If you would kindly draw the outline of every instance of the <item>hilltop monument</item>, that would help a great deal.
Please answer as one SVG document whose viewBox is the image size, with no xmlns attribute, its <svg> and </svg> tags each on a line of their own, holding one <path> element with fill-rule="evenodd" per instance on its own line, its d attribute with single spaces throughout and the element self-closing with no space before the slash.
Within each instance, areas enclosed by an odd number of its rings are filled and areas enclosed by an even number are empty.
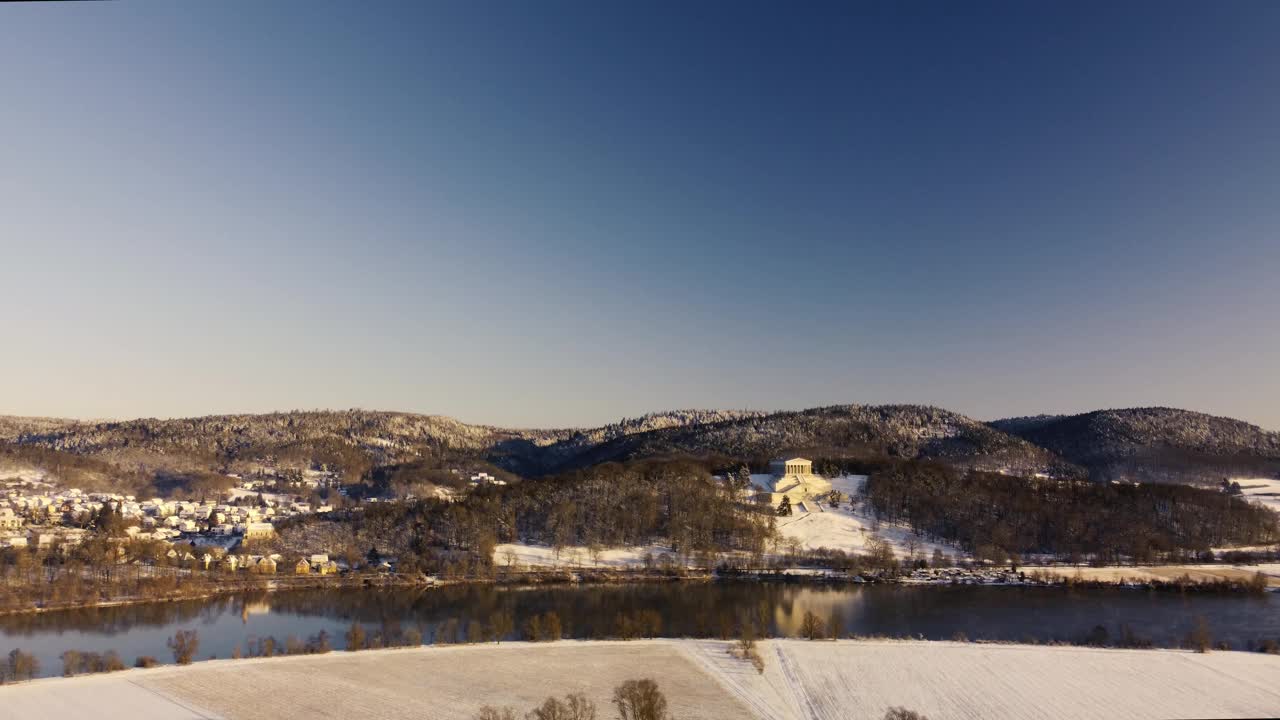
<svg viewBox="0 0 1280 720">
<path fill-rule="evenodd" d="M 833 489 L 829 481 L 813 472 L 812 461 L 804 458 L 795 457 L 788 459 L 778 459 L 770 462 L 770 470 L 773 477 L 765 490 L 768 494 L 770 503 L 775 506 L 786 496 L 794 504 L 805 499 L 825 495 Z"/>
</svg>

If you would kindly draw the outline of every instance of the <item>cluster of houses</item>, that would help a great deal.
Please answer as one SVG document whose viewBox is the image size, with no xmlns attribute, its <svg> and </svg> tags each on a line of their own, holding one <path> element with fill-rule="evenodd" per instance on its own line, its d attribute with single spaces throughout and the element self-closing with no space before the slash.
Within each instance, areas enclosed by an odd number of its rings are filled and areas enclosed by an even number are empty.
<svg viewBox="0 0 1280 720">
<path fill-rule="evenodd" d="M 132 538 L 171 541 L 179 539 L 229 547 L 241 540 L 268 539 L 274 535 L 274 522 L 294 515 L 332 511 L 328 505 L 315 506 L 291 497 L 257 495 L 250 504 L 208 501 L 182 501 L 157 498 L 139 499 L 131 495 L 111 493 L 86 493 L 79 489 L 55 489 L 44 484 L 25 481 L 8 481 L 0 490 L 0 547 L 48 546 L 55 543 L 76 544 L 88 533 L 80 525 L 105 505 L 118 509 L 129 526 L 125 531 Z"/>
<path fill-rule="evenodd" d="M 328 554 L 316 554 L 301 558 L 291 565 L 282 566 L 283 558 L 278 552 L 267 555 L 223 552 L 219 549 L 203 550 L 184 549 L 175 546 L 168 551 L 167 556 L 171 563 L 192 569 L 219 570 L 229 572 L 247 572 L 261 574 L 274 574 L 287 571 L 299 575 L 331 575 L 339 573 L 341 568 L 337 562 L 329 559 Z"/>
<path fill-rule="evenodd" d="M 477 472 L 468 479 L 471 486 L 490 485 L 507 485 L 506 481 L 499 479 L 488 473 L 484 472 Z"/>
</svg>

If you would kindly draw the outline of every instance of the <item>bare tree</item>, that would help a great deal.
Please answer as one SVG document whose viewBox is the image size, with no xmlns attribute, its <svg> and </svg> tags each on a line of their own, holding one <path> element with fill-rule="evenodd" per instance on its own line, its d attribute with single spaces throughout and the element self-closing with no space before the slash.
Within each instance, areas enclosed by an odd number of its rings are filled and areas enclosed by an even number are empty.
<svg viewBox="0 0 1280 720">
<path fill-rule="evenodd" d="M 199 640 L 197 630 L 180 630 L 167 642 L 168 646 L 173 653 L 175 662 L 183 665 L 190 664 L 199 648 Z"/>
<path fill-rule="evenodd" d="M 510 613 L 500 611 L 496 611 L 489 617 L 489 632 L 491 637 L 496 643 L 500 643 L 504 637 L 512 633 L 514 628 L 514 622 Z"/>
<path fill-rule="evenodd" d="M 354 621 L 345 635 L 346 645 L 346 650 L 353 651 L 364 649 L 366 645 L 366 633 L 363 627 L 358 621 Z"/>
<path fill-rule="evenodd" d="M 38 660 L 33 654 L 25 652 L 19 649 L 14 649 L 9 654 L 6 675 L 16 681 L 29 680 L 39 672 L 40 665 Z"/>
<path fill-rule="evenodd" d="M 78 650 L 68 650 L 63 652 L 60 656 L 63 664 L 63 675 L 66 677 L 74 676 L 80 669 L 82 663 L 82 659 Z"/>
<path fill-rule="evenodd" d="M 1212 639 L 1210 629 L 1207 621 L 1204 616 L 1196 616 L 1193 627 L 1186 639 L 1186 645 L 1198 653 L 1208 653 L 1212 645 Z"/>
<path fill-rule="evenodd" d="M 526 715 L 527 720 L 597 720 L 598 715 L 595 704 L 580 693 L 574 693 L 566 696 L 563 701 L 552 697 L 547 698 L 541 705 L 535 708 Z"/>
<path fill-rule="evenodd" d="M 806 611 L 803 617 L 801 625 L 801 632 L 802 636 L 810 640 L 821 639 L 825 634 L 825 626 L 823 620 L 810 611 Z"/>
<path fill-rule="evenodd" d="M 655 680 L 647 679 L 629 680 L 615 688 L 613 702 L 619 713 L 621 720 L 670 720 L 671 716 L 668 712 L 666 699 L 659 689 Z"/>
</svg>

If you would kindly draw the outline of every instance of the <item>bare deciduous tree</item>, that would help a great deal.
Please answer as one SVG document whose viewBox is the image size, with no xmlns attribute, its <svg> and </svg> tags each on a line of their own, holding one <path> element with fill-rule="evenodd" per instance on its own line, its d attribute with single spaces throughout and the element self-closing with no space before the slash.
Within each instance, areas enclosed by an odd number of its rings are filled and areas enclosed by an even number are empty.
<svg viewBox="0 0 1280 720">
<path fill-rule="evenodd" d="M 196 630 L 179 630 L 167 643 L 173 654 L 176 663 L 184 665 L 191 663 L 199 647 L 199 638 Z"/>
<path fill-rule="evenodd" d="M 619 713 L 621 720 L 670 720 L 665 697 L 658 688 L 657 683 L 651 679 L 629 680 L 615 688 L 613 702 Z"/>
</svg>

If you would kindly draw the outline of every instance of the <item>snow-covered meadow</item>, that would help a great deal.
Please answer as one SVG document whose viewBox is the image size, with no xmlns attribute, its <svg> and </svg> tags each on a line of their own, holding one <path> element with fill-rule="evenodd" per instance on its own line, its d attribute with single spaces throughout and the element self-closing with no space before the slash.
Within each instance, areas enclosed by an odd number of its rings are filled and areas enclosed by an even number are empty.
<svg viewBox="0 0 1280 720">
<path fill-rule="evenodd" d="M 671 547 L 656 545 L 599 549 L 594 556 L 590 548 L 579 546 L 564 547 L 557 551 L 549 546 L 520 543 L 506 543 L 495 546 L 494 561 L 500 567 L 591 568 L 623 568 L 643 565 L 647 554 L 658 564 L 664 555 L 673 558 Z"/>
<path fill-rule="evenodd" d="M 197 663 L 192 665 L 20 683 L 0 688 L 0 716 L 33 720 L 86 716 L 140 720 L 166 718 L 367 717 L 472 720 L 482 705 L 510 706 L 523 711 L 548 696 L 582 691 L 608 716 L 612 688 L 627 678 L 652 677 L 667 697 L 674 717 L 690 720 L 879 720 L 890 706 L 904 706 L 928 717 L 995 720 L 1105 717 L 1135 720 L 1175 717 L 1272 717 L 1280 715 L 1280 657 L 1255 653 L 1101 649 L 1074 647 L 906 641 L 832 641 L 768 640 L 757 645 L 764 662 L 763 674 L 729 654 L 730 643 L 712 640 L 645 640 L 628 642 L 575 641 L 445 646 Z"/>
<path fill-rule="evenodd" d="M 871 540 L 877 537 L 889 543 L 900 560 L 912 556 L 929 558 L 936 549 L 952 557 L 963 553 L 959 548 L 943 544 L 929 542 L 913 533 L 905 527 L 877 521 L 864 506 L 860 496 L 867 478 L 864 474 L 829 478 L 833 488 L 848 498 L 836 508 L 816 501 L 804 503 L 805 508 L 794 508 L 791 517 L 778 517 L 778 528 L 785 542 L 795 542 L 799 548 L 810 550 L 824 547 L 849 553 L 865 553 Z"/>
<path fill-rule="evenodd" d="M 1250 501 L 1276 511 L 1280 513 L 1280 479 L 1260 478 L 1233 478 L 1232 481 L 1240 484 L 1243 496 Z"/>
</svg>

